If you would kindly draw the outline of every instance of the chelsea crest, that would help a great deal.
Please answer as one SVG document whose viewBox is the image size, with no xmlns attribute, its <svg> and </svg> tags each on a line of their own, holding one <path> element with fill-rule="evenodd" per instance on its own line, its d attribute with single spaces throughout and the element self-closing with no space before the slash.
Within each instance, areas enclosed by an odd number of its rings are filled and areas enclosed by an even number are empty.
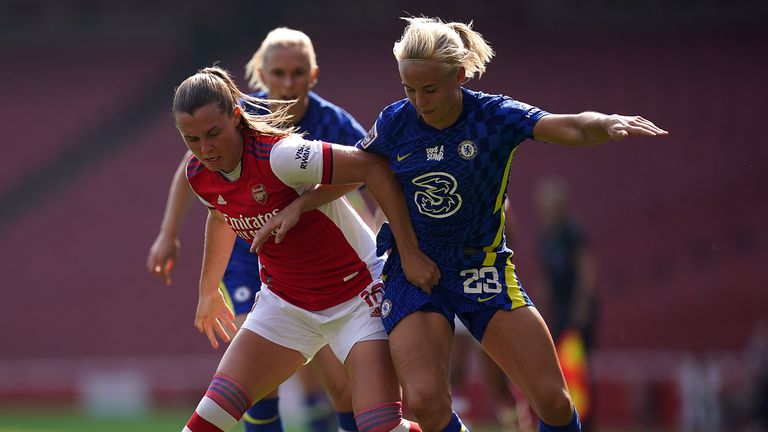
<svg viewBox="0 0 768 432">
<path fill-rule="evenodd" d="M 458 152 L 460 157 L 466 160 L 474 159 L 477 155 L 478 151 L 478 147 L 473 141 L 469 140 L 464 140 L 459 143 L 458 148 Z"/>
</svg>

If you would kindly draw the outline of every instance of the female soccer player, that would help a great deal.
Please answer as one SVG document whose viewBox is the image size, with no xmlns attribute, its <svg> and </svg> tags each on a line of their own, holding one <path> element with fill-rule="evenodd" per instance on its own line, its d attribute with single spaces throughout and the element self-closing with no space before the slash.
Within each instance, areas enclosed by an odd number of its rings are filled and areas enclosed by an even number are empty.
<svg viewBox="0 0 768 432">
<path fill-rule="evenodd" d="M 308 138 L 353 146 L 366 132 L 353 117 L 341 108 L 323 99 L 311 90 L 317 82 L 319 70 L 312 41 L 306 33 L 283 27 L 270 31 L 246 66 L 246 75 L 252 88 L 257 91 L 253 96 L 285 101 L 294 100 L 287 110 L 291 123 Z M 173 179 L 160 231 L 150 250 L 147 262 L 148 270 L 162 278 L 168 284 L 180 246 L 178 232 L 193 196 L 185 175 L 189 152 L 182 160 Z M 235 242 L 220 288 L 234 309 L 236 327 L 240 327 L 251 308 L 261 284 L 257 256 L 249 252 L 250 243 L 238 237 Z M 356 431 L 348 380 L 346 370 L 329 348 L 325 346 L 315 357 L 312 363 L 334 406 L 339 427 L 343 431 Z M 250 408 L 243 417 L 246 432 L 279 432 L 283 431 L 278 409 L 278 396 L 276 391 Z M 299 373 L 305 392 L 305 400 L 309 412 L 322 412 L 323 399 L 318 396 L 319 389 L 308 368 L 300 368 Z M 326 432 L 327 426 L 322 418 L 310 418 L 314 432 Z M 364 219 L 372 220 L 374 215 L 368 212 L 368 206 L 355 207 Z"/>
<path fill-rule="evenodd" d="M 503 212 L 511 162 L 515 149 L 525 138 L 568 145 L 598 144 L 631 136 L 662 136 L 668 133 L 642 117 L 585 112 L 573 115 L 555 115 L 503 95 L 490 95 L 465 89 L 462 85 L 477 72 L 480 76 L 495 53 L 484 39 L 468 25 L 431 18 L 406 18 L 409 24 L 393 48 L 406 98 L 385 108 L 364 140 L 357 147 L 387 158 L 403 189 L 422 250 L 437 262 L 442 276 L 436 287 L 425 290 L 409 282 L 402 268 L 411 264 L 392 241 L 390 229 L 385 225 L 377 238 L 377 251 L 392 249 L 383 272 L 386 287 L 382 310 L 383 323 L 389 335 L 391 353 L 408 404 L 424 431 L 462 431 L 467 429 L 451 409 L 449 363 L 454 314 L 462 321 L 494 361 L 523 392 L 540 418 L 539 431 L 577 431 L 581 429 L 547 327 L 518 281 L 505 240 Z M 292 223 L 288 213 L 269 223 L 262 236 L 273 226 L 281 226 L 282 236 Z"/>
<path fill-rule="evenodd" d="M 291 238 L 278 246 L 267 242 L 259 252 L 262 286 L 251 312 L 223 356 L 210 387 L 184 431 L 230 431 L 253 401 L 262 399 L 328 344 L 349 372 L 356 423 L 360 431 L 420 430 L 418 426 L 402 419 L 399 388 L 380 317 L 381 282 L 379 276 L 383 261 L 376 257 L 373 238 L 369 229 L 345 202 L 337 200 L 302 215 Z M 240 105 L 270 103 L 241 93 L 225 70 L 209 67 L 186 79 L 177 87 L 172 108 L 177 127 L 192 155 L 185 171 L 194 193 L 209 209 L 195 325 L 216 348 L 219 338 L 229 342 L 227 330 L 235 331 L 234 317 L 218 287 L 236 236 L 250 241 L 262 226 L 302 193 L 319 183 L 336 184 L 365 183 L 390 221 L 401 254 L 408 263 L 404 269 L 409 280 L 421 289 L 430 290 L 440 277 L 435 264 L 419 250 L 400 187 L 383 160 L 354 148 L 307 140 L 283 127 L 289 119 L 285 104 L 268 114 L 256 115 L 243 110 Z"/>
</svg>

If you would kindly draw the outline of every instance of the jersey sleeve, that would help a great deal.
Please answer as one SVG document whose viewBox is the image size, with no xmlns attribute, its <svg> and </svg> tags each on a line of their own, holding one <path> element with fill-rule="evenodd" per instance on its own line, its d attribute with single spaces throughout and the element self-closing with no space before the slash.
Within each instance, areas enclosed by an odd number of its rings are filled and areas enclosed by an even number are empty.
<svg viewBox="0 0 768 432">
<path fill-rule="evenodd" d="M 186 177 L 190 187 L 194 194 L 207 208 L 211 210 L 216 208 L 208 202 L 199 195 L 195 189 L 195 184 L 199 183 L 193 179 L 197 179 L 200 174 L 206 169 L 202 163 L 194 155 L 190 155 L 187 160 L 186 171 Z"/>
<path fill-rule="evenodd" d="M 534 106 L 505 97 L 498 108 L 497 115 L 503 116 L 504 120 L 504 132 L 510 141 L 519 142 L 529 138 L 533 138 L 533 129 L 538 121 L 549 113 Z"/>
<path fill-rule="evenodd" d="M 357 142 L 356 147 L 365 151 L 384 156 L 388 156 L 386 150 L 389 146 L 386 145 L 382 131 L 384 130 L 383 125 L 384 121 L 381 113 L 374 124 L 365 136 Z"/>
<path fill-rule="evenodd" d="M 274 174 L 285 184 L 291 187 L 298 187 L 308 184 L 329 184 L 332 178 L 332 148 L 330 144 L 322 141 L 309 141 L 297 135 L 291 135 L 278 142 L 272 149 L 270 155 L 270 166 Z"/>
<path fill-rule="evenodd" d="M 210 210 L 216 210 L 216 208 L 208 202 L 195 192 L 193 191 L 194 192 L 196 197 Z"/>
</svg>

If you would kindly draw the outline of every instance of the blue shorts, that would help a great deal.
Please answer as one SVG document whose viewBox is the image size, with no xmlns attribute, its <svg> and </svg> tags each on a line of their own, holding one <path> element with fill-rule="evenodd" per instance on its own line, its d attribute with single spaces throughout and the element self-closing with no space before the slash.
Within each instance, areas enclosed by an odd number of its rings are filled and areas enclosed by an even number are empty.
<svg viewBox="0 0 768 432">
<path fill-rule="evenodd" d="M 399 254 L 394 250 L 386 262 L 382 276 L 385 286 L 385 293 L 382 305 L 382 317 L 387 334 L 406 316 L 416 311 L 431 311 L 443 315 L 454 329 L 454 316 L 458 317 L 476 339 L 481 342 L 488 323 L 497 310 L 510 310 L 524 306 L 533 306 L 532 302 L 523 289 L 515 273 L 515 266 L 511 263 L 512 252 L 487 253 L 483 251 L 469 251 L 460 254 L 463 258 L 449 261 L 454 264 L 438 264 L 441 274 L 441 279 L 430 295 L 408 282 L 402 270 Z"/>
<path fill-rule="evenodd" d="M 248 314 L 253 306 L 255 295 L 260 289 L 261 285 L 259 274 L 259 265 L 257 255 L 250 252 L 250 244 L 241 238 L 237 237 L 224 275 L 219 287 L 225 298 L 228 304 L 233 311 L 235 315 Z"/>
</svg>

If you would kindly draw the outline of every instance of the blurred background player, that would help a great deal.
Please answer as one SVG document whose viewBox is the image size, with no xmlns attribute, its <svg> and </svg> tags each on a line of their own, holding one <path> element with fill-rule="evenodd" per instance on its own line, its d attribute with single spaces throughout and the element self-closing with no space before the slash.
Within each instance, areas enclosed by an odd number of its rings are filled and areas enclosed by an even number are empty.
<svg viewBox="0 0 768 432">
<path fill-rule="evenodd" d="M 365 132 L 356 120 L 341 108 L 325 100 L 311 90 L 316 85 L 319 72 L 315 51 L 311 40 L 305 33 L 280 26 L 269 33 L 246 66 L 246 77 L 256 97 L 285 101 L 296 100 L 287 110 L 294 124 L 307 138 L 352 145 L 364 136 Z M 356 431 L 347 375 L 342 365 L 326 346 L 317 354 L 310 368 L 299 368 L 299 375 L 304 391 L 304 400 L 309 428 L 315 432 L 328 432 L 335 422 L 340 430 Z M 179 231 L 193 196 L 185 175 L 187 153 L 177 169 L 172 182 L 160 231 L 150 250 L 147 264 L 149 271 L 161 277 L 167 285 L 171 283 L 171 274 L 180 249 Z M 254 297 L 260 288 L 258 257 L 249 251 L 250 243 L 237 238 L 220 287 L 236 315 L 236 325 L 240 327 L 253 305 Z M 252 407 L 243 417 L 247 431 L 281 431 L 282 427 L 278 411 L 278 396 L 275 392 Z M 353 192 L 358 212 L 368 224 L 374 224 L 378 206 L 372 205 L 368 193 Z M 329 395 L 333 410 L 329 408 L 323 389 Z M 337 411 L 334 421 L 332 410 Z M 312 369 L 319 377 L 313 376 Z"/>
<path fill-rule="evenodd" d="M 584 231 L 571 212 L 568 197 L 569 185 L 565 179 L 554 175 L 543 178 L 535 185 L 534 199 L 538 224 L 538 256 L 543 275 L 543 281 L 540 300 L 545 318 L 558 350 L 559 357 L 572 397 L 581 417 L 583 430 L 588 430 L 593 398 L 589 376 L 589 358 L 594 346 L 598 315 L 598 307 L 595 289 L 597 275 L 595 258 Z"/>
</svg>

